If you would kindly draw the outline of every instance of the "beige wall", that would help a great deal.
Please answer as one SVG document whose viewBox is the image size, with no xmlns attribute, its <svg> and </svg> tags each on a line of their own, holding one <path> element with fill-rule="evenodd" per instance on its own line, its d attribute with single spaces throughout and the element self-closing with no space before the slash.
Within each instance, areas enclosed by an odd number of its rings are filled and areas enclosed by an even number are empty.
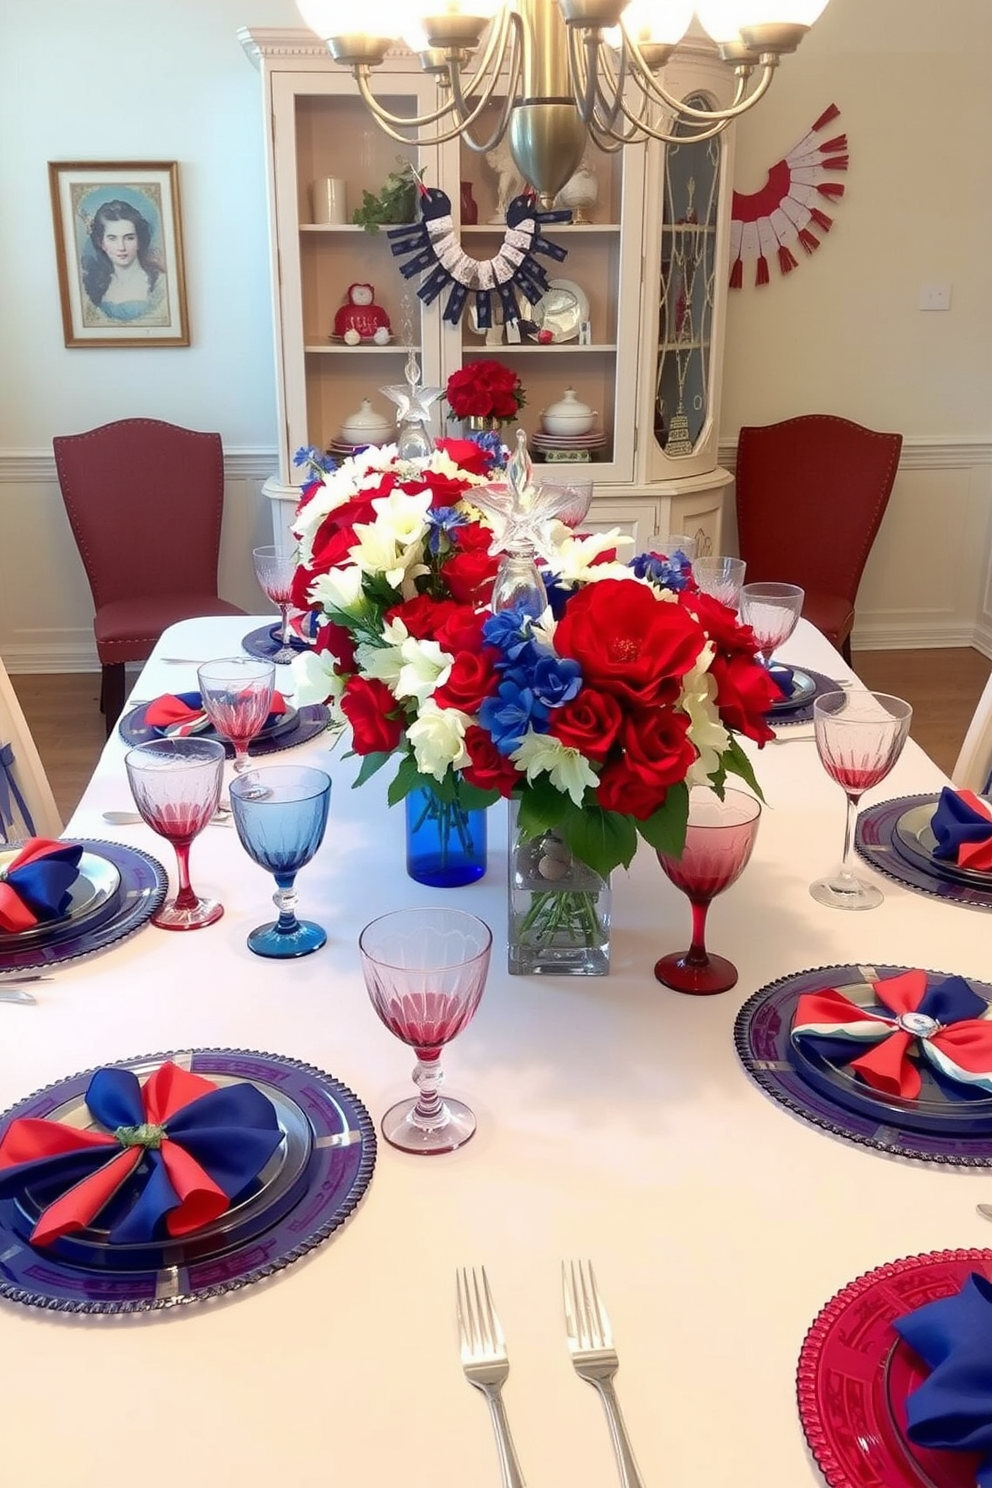
<svg viewBox="0 0 992 1488">
<path fill-rule="evenodd" d="M 916 437 L 992 437 L 992 91 L 988 82 L 992 43 L 992 4 L 987 0 L 833 0 L 796 55 L 785 59 L 768 98 L 738 126 L 736 185 L 745 192 L 759 188 L 769 165 L 784 155 L 830 102 L 837 103 L 842 116 L 830 130 L 848 132 L 851 157 L 846 196 L 835 208 L 835 226 L 818 251 L 784 279 L 774 267 L 770 285 L 733 292 L 728 327 L 722 423 L 723 437 L 733 439 L 741 423 L 763 423 L 802 412 L 827 410 Z M 917 307 L 921 282 L 951 281 L 953 304 L 949 313 L 921 313 Z"/>
</svg>

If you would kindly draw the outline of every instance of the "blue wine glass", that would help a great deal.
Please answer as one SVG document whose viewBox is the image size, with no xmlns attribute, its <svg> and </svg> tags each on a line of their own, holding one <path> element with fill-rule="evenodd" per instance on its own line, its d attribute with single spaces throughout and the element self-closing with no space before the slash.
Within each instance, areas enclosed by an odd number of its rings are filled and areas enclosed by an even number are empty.
<svg viewBox="0 0 992 1488">
<path fill-rule="evenodd" d="M 278 889 L 272 898 L 279 912 L 278 920 L 258 926 L 247 937 L 248 948 L 262 957 L 295 958 L 316 951 L 326 943 L 326 931 L 316 923 L 297 919 L 295 876 L 312 858 L 323 840 L 329 809 L 331 779 L 324 771 L 300 766 L 281 766 L 248 771 L 231 781 L 230 792 L 234 822 L 243 847 L 255 862 L 274 875 Z"/>
</svg>

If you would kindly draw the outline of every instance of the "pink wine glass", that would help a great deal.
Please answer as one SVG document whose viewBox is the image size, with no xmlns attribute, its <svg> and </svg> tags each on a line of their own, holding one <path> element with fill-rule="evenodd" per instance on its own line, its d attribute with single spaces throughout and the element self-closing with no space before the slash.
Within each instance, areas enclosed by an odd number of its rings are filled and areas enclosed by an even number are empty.
<svg viewBox="0 0 992 1488">
<path fill-rule="evenodd" d="M 829 776 L 842 786 L 848 803 L 843 854 L 840 868 L 834 875 L 813 882 L 809 890 L 818 903 L 831 907 L 852 910 L 872 909 L 883 902 L 883 894 L 876 886 L 857 877 L 852 869 L 854 832 L 859 803 L 864 792 L 882 781 L 890 772 L 903 750 L 912 717 L 912 706 L 898 697 L 861 690 L 852 692 L 830 692 L 814 700 L 813 712 L 815 739 L 820 759 Z"/>
<path fill-rule="evenodd" d="M 689 898 L 692 914 L 692 940 L 688 951 L 663 956 L 654 967 L 655 978 L 674 990 L 693 995 L 707 995 L 723 992 L 734 986 L 738 977 L 737 968 L 727 959 L 707 952 L 704 940 L 706 919 L 710 901 L 736 882 L 750 859 L 762 807 L 756 798 L 741 791 L 726 789 L 722 800 L 710 788 L 698 787 L 691 790 L 685 845 L 680 859 L 658 851 L 658 860 L 667 875 Z"/>
<path fill-rule="evenodd" d="M 240 774 L 251 765 L 247 747 L 264 725 L 271 710 L 275 676 L 274 663 L 244 657 L 232 657 L 208 662 L 198 668 L 198 677 L 203 708 L 217 733 L 230 742 L 234 749 L 234 770 Z"/>
<path fill-rule="evenodd" d="M 775 650 L 793 634 L 801 614 L 805 596 L 804 590 L 797 585 L 775 582 L 756 582 L 743 585 L 740 591 L 740 617 L 742 624 L 752 627 L 757 645 L 757 660 L 769 668 Z"/>
<path fill-rule="evenodd" d="M 412 1075 L 419 1094 L 390 1108 L 382 1119 L 382 1135 L 394 1146 L 408 1152 L 431 1155 L 452 1151 L 470 1138 L 477 1127 L 473 1112 L 460 1101 L 441 1098 L 440 1051 L 471 1021 L 480 1000 L 488 972 L 492 940 L 490 929 L 473 915 L 451 908 L 413 908 L 387 914 L 367 925 L 358 938 L 363 974 L 374 1008 L 387 1029 L 416 1051 L 418 1062 Z"/>
<path fill-rule="evenodd" d="M 215 740 L 189 737 L 150 740 L 130 750 L 125 758 L 128 781 L 139 812 L 149 827 L 172 843 L 178 861 L 179 891 L 174 899 L 166 901 L 152 917 L 152 923 L 168 930 L 189 931 L 212 924 L 223 915 L 223 907 L 218 901 L 197 897 L 191 886 L 189 876 L 189 854 L 192 841 L 210 821 L 218 806 L 222 787 L 225 753 L 223 745 Z"/>
<path fill-rule="evenodd" d="M 292 608 L 292 588 L 297 566 L 295 555 L 284 551 L 272 545 L 255 548 L 252 555 L 257 581 L 268 599 L 279 606 L 281 614 L 281 622 L 278 648 L 270 658 L 275 664 L 286 664 L 293 661 L 297 653 L 291 644 L 292 638 L 289 622 L 289 615 Z"/>
</svg>

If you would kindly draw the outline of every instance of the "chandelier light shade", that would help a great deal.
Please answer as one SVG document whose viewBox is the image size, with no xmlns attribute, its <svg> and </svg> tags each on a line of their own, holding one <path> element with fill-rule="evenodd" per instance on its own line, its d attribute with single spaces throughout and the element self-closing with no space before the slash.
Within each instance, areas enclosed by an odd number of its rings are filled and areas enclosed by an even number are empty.
<svg viewBox="0 0 992 1488">
<path fill-rule="evenodd" d="M 460 137 L 473 151 L 490 151 L 506 136 L 518 168 L 547 206 L 578 166 L 589 140 L 607 152 L 649 137 L 666 142 L 708 139 L 721 131 L 765 95 L 781 56 L 796 49 L 828 0 L 359 0 L 296 0 L 303 19 L 339 63 L 351 69 L 363 99 L 382 128 L 396 141 L 438 144 Z M 663 69 L 676 55 L 694 14 L 735 76 L 733 99 L 726 108 L 701 109 L 674 96 L 665 88 Z M 437 107 L 419 118 L 392 115 L 374 95 L 371 78 L 390 48 L 403 41 L 438 83 Z M 495 101 L 499 106 L 495 124 L 487 107 Z"/>
</svg>

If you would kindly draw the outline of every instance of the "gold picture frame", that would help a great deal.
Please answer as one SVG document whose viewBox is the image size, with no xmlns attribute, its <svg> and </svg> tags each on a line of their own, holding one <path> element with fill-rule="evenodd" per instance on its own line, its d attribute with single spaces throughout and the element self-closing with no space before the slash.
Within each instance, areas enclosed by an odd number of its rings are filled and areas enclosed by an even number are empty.
<svg viewBox="0 0 992 1488">
<path fill-rule="evenodd" d="M 65 345 L 69 348 L 90 347 L 186 346 L 190 345 L 182 238 L 178 164 L 174 162 L 55 162 L 48 163 Z"/>
</svg>

